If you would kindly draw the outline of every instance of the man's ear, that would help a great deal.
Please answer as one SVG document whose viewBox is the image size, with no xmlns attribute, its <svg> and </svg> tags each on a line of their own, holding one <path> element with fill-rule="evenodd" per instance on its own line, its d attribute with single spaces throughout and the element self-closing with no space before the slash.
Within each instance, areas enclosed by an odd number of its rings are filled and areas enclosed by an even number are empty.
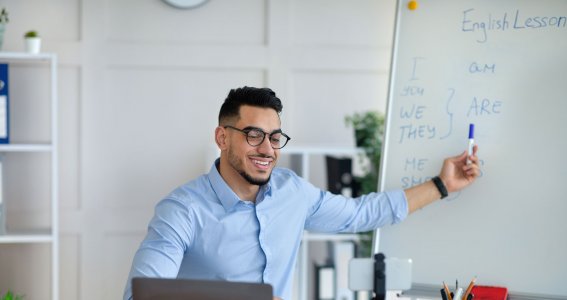
<svg viewBox="0 0 567 300">
<path fill-rule="evenodd" d="M 227 139 L 226 135 L 226 131 L 223 127 L 219 126 L 215 129 L 215 141 L 217 145 L 221 151 L 226 149 L 227 147 L 226 139 Z"/>
</svg>

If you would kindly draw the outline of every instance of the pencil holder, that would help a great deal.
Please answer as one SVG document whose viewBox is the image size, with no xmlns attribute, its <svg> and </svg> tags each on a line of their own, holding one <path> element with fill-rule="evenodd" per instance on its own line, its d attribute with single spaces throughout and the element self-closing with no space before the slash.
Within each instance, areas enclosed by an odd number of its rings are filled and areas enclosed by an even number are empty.
<svg viewBox="0 0 567 300">
<path fill-rule="evenodd" d="M 448 296 L 447 298 L 444 288 L 440 289 L 441 296 L 443 300 L 448 300 Z M 467 296 L 467 299 L 465 300 L 472 300 L 474 299 L 474 295 L 475 294 L 471 293 Z M 453 292 L 450 292 L 451 298 L 455 297 Z M 463 300 L 461 299 L 452 299 L 455 300 Z"/>
<path fill-rule="evenodd" d="M 468 295 L 466 300 L 472 300 L 474 297 L 474 293 L 473 295 L 472 293 Z M 451 297 L 455 297 L 454 296 L 454 294 L 452 291 L 451 293 Z M 465 300 L 463 299 L 455 299 L 453 298 L 453 300 Z"/>
</svg>

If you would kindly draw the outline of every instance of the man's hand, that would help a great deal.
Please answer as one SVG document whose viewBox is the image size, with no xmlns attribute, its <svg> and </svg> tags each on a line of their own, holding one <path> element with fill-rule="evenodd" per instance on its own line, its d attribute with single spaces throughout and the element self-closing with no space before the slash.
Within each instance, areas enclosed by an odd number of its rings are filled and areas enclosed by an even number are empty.
<svg viewBox="0 0 567 300">
<path fill-rule="evenodd" d="M 468 158 L 471 164 L 467 164 L 467 153 L 465 152 L 460 155 L 445 159 L 439 176 L 446 187 L 449 193 L 463 189 L 474 181 L 480 174 L 479 160 L 476 155 L 478 148 L 475 144 L 472 155 Z M 439 199 L 441 195 L 435 184 L 431 181 L 428 181 L 405 190 L 406 197 L 408 202 L 408 211 L 411 213 Z"/>
<path fill-rule="evenodd" d="M 462 189 L 472 183 L 480 174 L 479 160 L 476 154 L 478 150 L 478 146 L 474 145 L 472 155 L 468 157 L 470 164 L 467 164 L 467 153 L 465 152 L 457 156 L 445 159 L 439 176 L 445 185 L 449 193 L 461 190 Z"/>
</svg>

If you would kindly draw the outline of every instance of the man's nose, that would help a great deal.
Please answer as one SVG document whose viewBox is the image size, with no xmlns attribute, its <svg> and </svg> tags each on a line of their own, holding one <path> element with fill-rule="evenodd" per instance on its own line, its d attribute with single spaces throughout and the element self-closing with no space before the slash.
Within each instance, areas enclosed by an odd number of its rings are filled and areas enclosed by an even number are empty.
<svg viewBox="0 0 567 300">
<path fill-rule="evenodd" d="M 266 135 L 266 136 L 260 145 L 258 145 L 258 152 L 265 154 L 271 154 L 275 151 L 274 150 L 272 147 L 269 136 Z"/>
</svg>

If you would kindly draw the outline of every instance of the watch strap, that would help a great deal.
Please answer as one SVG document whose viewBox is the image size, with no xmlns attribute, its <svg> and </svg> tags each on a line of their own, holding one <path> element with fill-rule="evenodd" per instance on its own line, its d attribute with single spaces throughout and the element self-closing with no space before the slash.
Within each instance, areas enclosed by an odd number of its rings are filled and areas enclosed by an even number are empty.
<svg viewBox="0 0 567 300">
<path fill-rule="evenodd" d="M 442 199 L 448 196 L 448 192 L 445 185 L 439 176 L 436 176 L 432 178 L 432 180 L 441 195 L 441 199 Z"/>
</svg>

